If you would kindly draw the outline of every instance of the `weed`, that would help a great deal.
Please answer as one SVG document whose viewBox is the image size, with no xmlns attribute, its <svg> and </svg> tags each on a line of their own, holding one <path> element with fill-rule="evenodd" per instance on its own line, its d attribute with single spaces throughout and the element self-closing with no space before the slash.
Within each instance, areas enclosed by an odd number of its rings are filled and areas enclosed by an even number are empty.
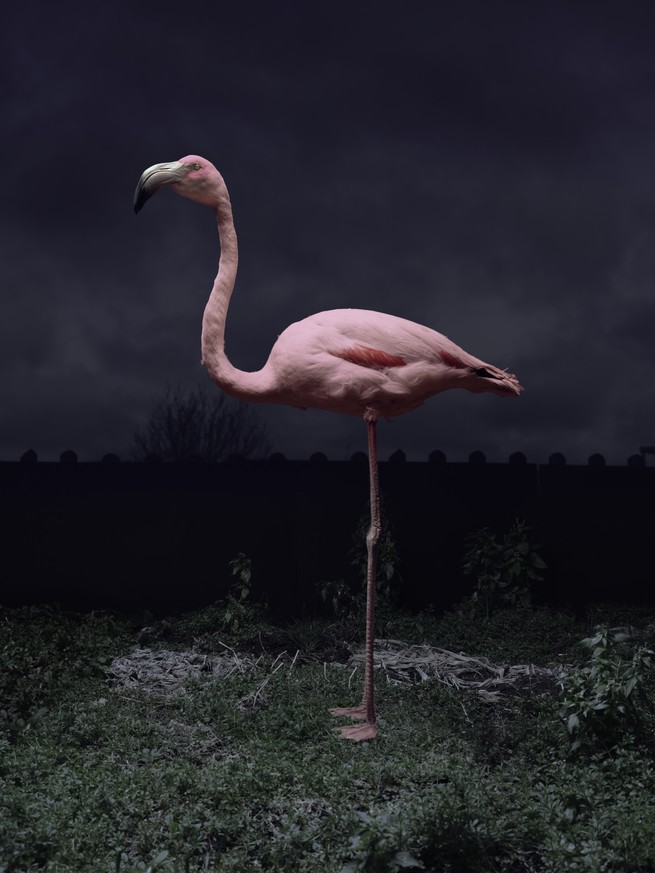
<svg viewBox="0 0 655 873">
<path fill-rule="evenodd" d="M 240 602 L 246 600 L 250 594 L 252 574 L 252 560 L 240 551 L 237 556 L 229 562 L 232 569 L 232 575 L 238 577 L 238 581 L 233 587 L 233 596 Z"/>
<path fill-rule="evenodd" d="M 335 645 L 335 640 L 326 628 L 325 622 L 317 619 L 298 619 L 280 631 L 280 639 L 292 655 L 298 650 L 303 656 L 311 656 L 319 653 Z"/>
<path fill-rule="evenodd" d="M 360 810 L 356 814 L 359 820 L 359 826 L 349 840 L 348 863 L 342 867 L 340 873 L 396 873 L 401 870 L 410 869 L 426 869 L 421 861 L 405 850 L 396 848 L 403 839 L 402 833 L 389 814 L 385 813 L 376 818 Z"/>
<path fill-rule="evenodd" d="M 464 574 L 474 576 L 477 586 L 470 600 L 474 610 L 482 609 L 487 619 L 497 605 L 526 606 L 531 603 L 531 587 L 533 583 L 542 579 L 541 571 L 547 568 L 530 539 L 530 530 L 524 521 L 516 520 L 501 542 L 486 527 L 469 535 L 466 540 L 467 548 L 463 563 Z"/>
<path fill-rule="evenodd" d="M 363 603 L 363 598 L 354 596 L 347 584 L 342 580 L 320 582 L 317 587 L 320 599 L 323 604 L 328 606 L 333 616 L 340 618 L 353 618 L 361 611 Z"/>
<path fill-rule="evenodd" d="M 400 581 L 399 556 L 392 532 L 392 526 L 383 502 L 381 500 L 380 513 L 381 528 L 378 546 L 376 585 L 377 596 L 382 602 L 393 600 L 393 588 L 395 583 Z M 353 536 L 353 546 L 351 550 L 352 565 L 358 568 L 359 574 L 365 588 L 367 579 L 368 557 L 366 538 L 370 525 L 370 517 L 367 511 L 360 519 L 357 527 Z"/>
<path fill-rule="evenodd" d="M 639 729 L 642 718 L 642 710 L 650 705 L 645 690 L 653 674 L 653 651 L 643 644 L 635 647 L 627 634 L 613 631 L 599 625 L 594 636 L 583 640 L 582 645 L 591 650 L 590 661 L 563 678 L 561 685 L 564 696 L 559 714 L 565 721 L 573 750 L 577 750 L 584 744 L 589 748 L 600 746 L 607 749 L 617 744 L 626 731 Z"/>
</svg>

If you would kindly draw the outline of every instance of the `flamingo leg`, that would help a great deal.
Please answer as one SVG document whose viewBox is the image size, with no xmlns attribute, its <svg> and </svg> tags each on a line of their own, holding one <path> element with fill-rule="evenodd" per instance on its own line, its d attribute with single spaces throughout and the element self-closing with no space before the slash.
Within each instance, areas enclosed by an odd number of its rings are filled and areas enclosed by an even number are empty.
<svg viewBox="0 0 655 873">
<path fill-rule="evenodd" d="M 365 669 L 362 703 L 356 707 L 330 709 L 331 715 L 344 716 L 363 721 L 363 724 L 341 727 L 339 731 L 342 737 L 354 740 L 373 739 L 377 735 L 374 699 L 374 656 L 376 579 L 378 550 L 381 529 L 379 484 L 377 454 L 376 419 L 373 415 L 368 413 L 365 417 L 368 431 L 368 445 L 371 523 L 366 537 L 367 549 L 367 586 L 366 609 Z"/>
</svg>

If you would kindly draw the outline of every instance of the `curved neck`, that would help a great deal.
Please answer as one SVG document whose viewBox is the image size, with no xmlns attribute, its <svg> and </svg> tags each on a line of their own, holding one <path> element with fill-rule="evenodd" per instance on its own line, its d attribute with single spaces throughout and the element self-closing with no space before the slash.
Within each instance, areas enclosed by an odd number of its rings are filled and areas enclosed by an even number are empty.
<svg viewBox="0 0 655 873">
<path fill-rule="evenodd" d="M 220 255 L 218 271 L 212 290 L 203 315 L 201 344 L 202 360 L 212 378 L 218 381 L 227 361 L 224 350 L 225 326 L 229 304 L 236 278 L 238 265 L 238 248 L 230 201 L 227 189 L 219 192 L 219 198 L 214 208 L 216 214 L 220 244 Z"/>
<path fill-rule="evenodd" d="M 236 397 L 253 400 L 263 400 L 261 374 L 244 372 L 234 367 L 227 358 L 224 348 L 227 313 L 237 274 L 238 260 L 238 247 L 229 194 L 223 180 L 219 175 L 214 208 L 217 220 L 220 245 L 220 255 L 218 272 L 203 315 L 201 345 L 202 363 L 207 369 L 210 378 L 229 394 Z"/>
</svg>

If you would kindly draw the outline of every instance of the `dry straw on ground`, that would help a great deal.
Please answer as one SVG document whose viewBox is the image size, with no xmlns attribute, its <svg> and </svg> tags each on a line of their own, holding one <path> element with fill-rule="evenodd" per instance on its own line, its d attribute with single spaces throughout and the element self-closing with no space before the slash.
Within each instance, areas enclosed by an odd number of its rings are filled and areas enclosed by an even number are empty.
<svg viewBox="0 0 655 873">
<path fill-rule="evenodd" d="M 475 691 L 488 703 L 498 702 L 502 695 L 530 692 L 554 691 L 562 666 L 546 668 L 530 664 L 514 665 L 496 665 L 482 657 L 474 657 L 427 645 L 408 645 L 400 640 L 380 639 L 376 641 L 374 656 L 375 669 L 384 673 L 388 681 L 394 683 L 415 683 L 433 679 L 460 690 Z M 161 697 L 187 693 L 186 687 L 191 680 L 225 678 L 234 674 L 252 671 L 261 665 L 262 657 L 239 653 L 226 646 L 226 652 L 211 655 L 190 651 L 181 652 L 143 648 L 114 660 L 109 669 L 109 682 L 115 688 L 139 690 Z M 298 651 L 293 659 L 285 651 L 273 661 L 263 682 L 240 702 L 240 708 L 255 708 L 267 704 L 265 688 L 273 674 L 284 666 L 293 669 L 298 659 Z M 364 665 L 364 653 L 355 653 L 346 664 L 333 665 L 342 668 L 353 668 L 353 676 Z"/>
<path fill-rule="evenodd" d="M 563 669 L 559 666 L 550 668 L 538 667 L 532 664 L 512 665 L 495 665 L 486 658 L 474 657 L 427 645 L 408 645 L 402 641 L 390 639 L 378 639 L 375 646 L 374 661 L 376 669 L 383 670 L 389 681 L 396 683 L 411 683 L 434 679 L 458 689 L 477 691 L 487 702 L 495 702 L 502 693 L 515 693 L 528 690 L 541 691 L 554 689 L 556 681 Z M 364 666 L 364 652 L 352 656 L 350 663 L 354 666 Z"/>
<path fill-rule="evenodd" d="M 186 685 L 193 679 L 229 677 L 235 673 L 242 673 L 257 666 L 261 658 L 238 654 L 227 646 L 225 653 L 209 655 L 191 651 L 152 650 L 147 648 L 137 649 L 129 655 L 117 658 L 111 664 L 108 671 L 109 684 L 115 688 L 141 690 L 153 695 L 162 697 L 186 693 Z"/>
</svg>

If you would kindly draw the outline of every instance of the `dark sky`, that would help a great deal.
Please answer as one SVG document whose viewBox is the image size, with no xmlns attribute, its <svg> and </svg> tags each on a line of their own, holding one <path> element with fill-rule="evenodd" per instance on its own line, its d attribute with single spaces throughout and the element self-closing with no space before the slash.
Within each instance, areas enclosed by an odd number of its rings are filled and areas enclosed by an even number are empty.
<svg viewBox="0 0 655 873">
<path fill-rule="evenodd" d="M 27 0 L 2 11 L 2 257 L 0 261 L 0 460 L 14 460 L 32 446 L 45 461 L 72 447 L 84 461 L 122 452 L 167 383 L 190 386 L 208 381 L 200 361 L 200 321 L 219 257 L 212 212 L 165 190 L 136 217 L 131 209 L 135 184 L 146 166 L 196 152 L 219 167 L 230 189 L 240 245 L 240 272 L 228 319 L 227 352 L 242 370 L 261 367 L 275 338 L 287 324 L 321 309 L 355 307 L 383 310 L 428 324 L 482 359 L 515 372 L 527 390 L 517 401 L 453 390 L 432 399 L 421 409 L 379 428 L 381 458 L 400 446 L 413 461 L 440 447 L 455 462 L 479 448 L 497 462 L 519 449 L 537 463 L 559 450 L 577 464 L 599 451 L 616 464 L 655 439 L 655 27 L 644 4 L 521 3 L 313 3 L 309 2 L 146 4 L 33 3 Z M 318 450 L 340 460 L 366 447 L 363 422 L 323 412 L 259 406 L 276 450 L 301 459 Z"/>
</svg>

